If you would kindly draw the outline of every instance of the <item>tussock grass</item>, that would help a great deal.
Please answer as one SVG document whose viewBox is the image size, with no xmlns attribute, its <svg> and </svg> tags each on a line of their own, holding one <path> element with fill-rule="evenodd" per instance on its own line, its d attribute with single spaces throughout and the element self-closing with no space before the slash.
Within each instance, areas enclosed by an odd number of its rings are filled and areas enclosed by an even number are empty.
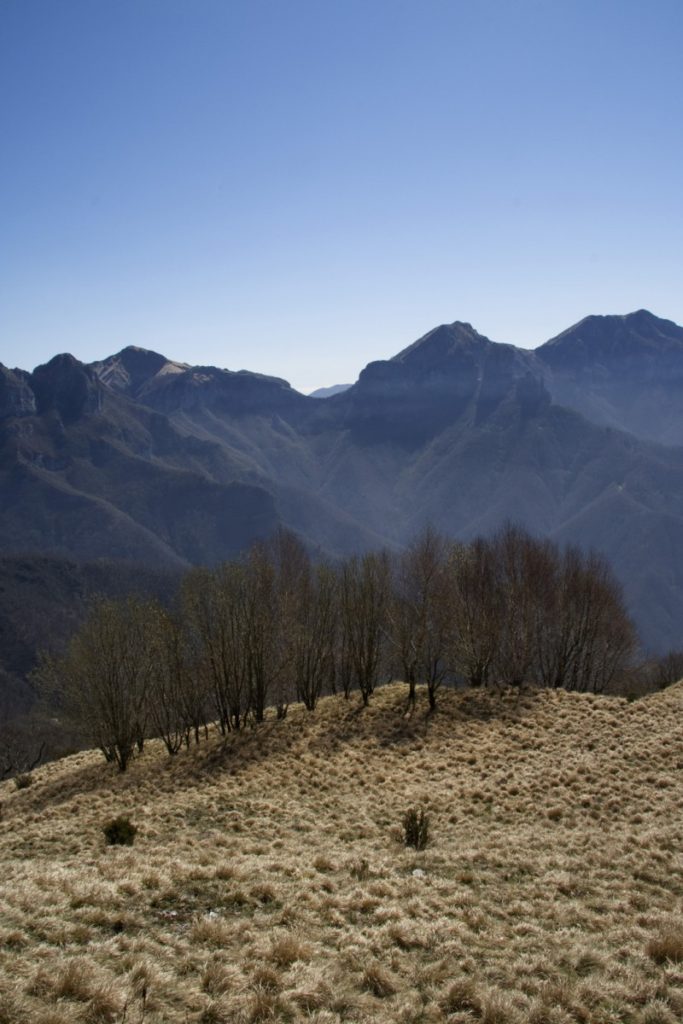
<svg viewBox="0 0 683 1024">
<path fill-rule="evenodd" d="M 669 1024 L 683 1017 L 683 685 L 635 702 L 562 692 L 443 692 L 437 713 L 426 715 L 426 699 L 407 717 L 403 686 L 380 689 L 366 710 L 341 698 L 324 699 L 312 715 L 295 706 L 286 718 L 169 758 L 153 742 L 122 776 L 91 752 L 36 769 L 32 787 L 0 786 L 4 814 L 0 838 L 0 1024 L 171 1024 L 270 1021 L 524 1024 Z M 402 820 L 407 806 L 429 814 L 430 841 L 423 851 L 405 847 Z M 101 823 L 126 813 L 139 828 L 134 847 L 105 845 Z"/>
</svg>

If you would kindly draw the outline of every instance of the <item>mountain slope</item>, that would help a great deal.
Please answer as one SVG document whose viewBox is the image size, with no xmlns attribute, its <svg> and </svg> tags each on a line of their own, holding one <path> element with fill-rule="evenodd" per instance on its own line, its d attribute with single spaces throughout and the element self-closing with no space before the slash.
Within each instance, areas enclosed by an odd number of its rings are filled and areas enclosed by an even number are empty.
<svg viewBox="0 0 683 1024">
<path fill-rule="evenodd" d="M 176 375 L 158 391 L 147 393 L 145 401 L 163 408 L 177 429 L 225 446 L 280 488 L 292 488 L 292 521 L 306 535 L 311 526 L 293 513 L 305 495 L 318 504 L 310 519 L 319 522 L 327 509 L 341 510 L 352 523 L 361 524 L 381 542 L 399 546 L 428 521 L 453 536 L 468 537 L 497 528 L 507 519 L 516 519 L 534 532 L 602 550 L 613 562 L 648 647 L 659 648 L 676 642 L 676 622 L 683 620 L 683 561 L 672 537 L 683 536 L 683 452 L 651 445 L 597 425 L 551 401 L 559 372 L 542 355 L 491 342 L 465 323 L 437 327 L 392 359 L 370 364 L 352 387 L 320 404 L 282 389 L 276 415 L 266 415 L 270 399 L 263 394 L 256 398 L 261 381 L 251 381 L 252 397 L 249 410 L 228 400 L 220 371 L 219 401 L 213 377 L 199 381 Z M 573 336 L 562 340 L 562 346 L 574 346 Z M 630 332 L 633 316 L 624 319 Z M 662 574 L 671 582 L 662 587 Z"/>
<path fill-rule="evenodd" d="M 413 716 L 405 716 L 405 686 L 379 689 L 366 710 L 355 699 L 325 698 L 313 714 L 294 706 L 286 718 L 224 739 L 212 733 L 208 742 L 170 758 L 152 741 L 124 776 L 116 776 L 97 751 L 38 768 L 29 789 L 0 784 L 2 807 L 0 903 L 0 1005 L 11 1024 L 130 1020 L 156 1024 L 289 1020 L 294 1024 L 487 1021 L 508 1024 L 628 1021 L 673 1024 L 683 1016 L 680 849 L 683 843 L 680 809 L 683 691 L 680 685 L 637 702 L 561 692 L 443 693 L 436 713 L 428 715 L 422 692 Z M 403 846 L 401 820 L 411 805 L 426 808 L 430 841 L 421 853 Z M 132 848 L 105 847 L 102 826 L 118 814 L 128 814 L 139 830 Z"/>
<path fill-rule="evenodd" d="M 683 616 L 683 448 L 660 446 L 597 422 L 611 389 L 609 422 L 630 413 L 623 388 L 646 365 L 641 406 L 654 403 L 659 359 L 678 361 L 683 329 L 643 312 L 622 317 L 589 318 L 533 353 L 492 342 L 465 323 L 442 324 L 391 359 L 369 364 L 352 387 L 322 401 L 299 394 L 280 378 L 173 362 L 158 354 L 131 347 L 89 367 L 62 355 L 30 374 L 4 369 L 0 375 L 0 527 L 3 551 L 44 551 L 77 558 L 131 558 L 146 564 L 183 566 L 228 558 L 281 524 L 296 530 L 313 550 L 336 556 L 383 545 L 399 547 L 429 521 L 452 536 L 470 537 L 514 518 L 533 532 L 599 548 L 613 561 L 648 648 L 678 645 L 678 625 Z M 569 406 L 584 403 L 586 416 Z M 666 415 L 676 413 L 672 397 Z"/>
<path fill-rule="evenodd" d="M 637 436 L 671 445 L 683 445 L 683 328 L 670 321 L 657 318 L 645 309 L 623 316 L 589 316 L 537 349 L 535 355 L 551 371 L 549 387 L 556 403 L 574 408 L 593 421 L 631 432 Z"/>
<path fill-rule="evenodd" d="M 47 551 L 64 556 L 92 559 L 100 557 L 134 559 L 146 564 L 183 565 L 234 555 L 251 541 L 272 531 L 278 521 L 271 496 L 264 488 L 235 481 L 237 474 L 225 450 L 183 437 L 161 416 L 107 388 L 91 370 L 70 357 L 59 356 L 29 377 L 36 406 L 18 417 L 5 417 L 0 435 L 0 484 L 4 498 L 0 512 L 0 527 L 3 551 Z"/>
<path fill-rule="evenodd" d="M 356 441 L 362 445 L 374 445 L 387 441 L 415 448 L 458 419 L 474 402 L 480 421 L 489 416 L 506 397 L 519 380 L 541 376 L 533 354 L 507 345 L 496 344 L 478 333 L 468 324 L 457 322 L 436 328 L 390 360 L 373 362 L 364 369 L 355 385 L 336 399 L 334 408 L 326 402 L 326 409 L 346 409 L 346 420 Z"/>
</svg>

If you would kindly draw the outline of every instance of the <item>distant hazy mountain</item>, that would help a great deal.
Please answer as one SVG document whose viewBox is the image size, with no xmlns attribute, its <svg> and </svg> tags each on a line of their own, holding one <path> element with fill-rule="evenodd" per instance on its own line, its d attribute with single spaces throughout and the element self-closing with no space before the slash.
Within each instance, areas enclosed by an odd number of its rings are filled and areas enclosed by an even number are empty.
<svg viewBox="0 0 683 1024">
<path fill-rule="evenodd" d="M 314 398 L 328 398 L 341 393 L 349 389 L 353 385 L 349 384 L 342 384 L 338 385 L 334 385 L 329 387 L 323 387 L 309 393 L 309 397 Z"/>
<path fill-rule="evenodd" d="M 682 328 L 643 311 L 621 317 L 589 317 L 534 352 L 492 342 L 466 323 L 439 326 L 391 359 L 369 363 L 355 383 L 325 402 L 300 394 L 279 378 L 174 362 L 156 353 L 132 347 L 88 367 L 63 354 L 31 373 L 0 369 L 0 539 L 3 552 L 44 552 L 63 557 L 132 559 L 141 564 L 176 567 L 228 558 L 281 523 L 297 531 L 313 549 L 335 556 L 384 544 L 398 548 L 426 522 L 463 539 L 493 529 L 511 517 L 534 532 L 601 549 L 614 563 L 648 646 L 678 645 L 683 613 L 683 479 Z"/>
</svg>

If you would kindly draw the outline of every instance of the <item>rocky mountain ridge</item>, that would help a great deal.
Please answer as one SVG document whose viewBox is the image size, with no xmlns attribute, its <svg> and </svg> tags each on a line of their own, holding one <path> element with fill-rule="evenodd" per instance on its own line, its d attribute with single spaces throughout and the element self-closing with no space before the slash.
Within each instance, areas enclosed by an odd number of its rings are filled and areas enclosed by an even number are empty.
<svg viewBox="0 0 683 1024">
<path fill-rule="evenodd" d="M 426 522 L 464 539 L 514 518 L 536 533 L 601 549 L 612 561 L 649 647 L 671 646 L 683 615 L 683 412 L 679 399 L 683 370 L 683 328 L 642 311 L 619 317 L 589 317 L 533 352 L 493 342 L 462 321 L 437 327 L 390 359 L 369 363 L 353 386 L 324 400 L 302 395 L 280 378 L 172 361 L 134 346 L 89 366 L 63 354 L 32 372 L 0 369 L 0 532 L 2 553 L 39 552 L 76 559 L 113 558 L 175 568 L 225 559 L 282 524 L 297 531 L 312 549 L 333 557 L 382 545 L 399 547 Z"/>
</svg>

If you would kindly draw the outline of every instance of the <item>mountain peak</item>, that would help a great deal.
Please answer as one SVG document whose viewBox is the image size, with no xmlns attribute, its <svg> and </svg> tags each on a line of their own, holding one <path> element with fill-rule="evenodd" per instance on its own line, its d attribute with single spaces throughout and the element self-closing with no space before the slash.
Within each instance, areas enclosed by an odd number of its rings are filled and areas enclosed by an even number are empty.
<svg viewBox="0 0 683 1024">
<path fill-rule="evenodd" d="M 631 313 L 624 315 L 624 320 L 631 321 L 652 322 L 659 319 L 649 310 L 642 308 Z"/>
<path fill-rule="evenodd" d="M 479 333 L 467 322 L 456 321 L 450 324 L 443 324 L 431 330 L 393 357 L 392 362 L 425 366 L 432 364 L 439 364 L 448 357 L 464 351 L 484 348 L 493 344 L 489 339 Z"/>
<path fill-rule="evenodd" d="M 575 362 L 583 367 L 597 362 L 654 357 L 673 352 L 683 352 L 683 329 L 672 321 L 660 318 L 644 308 L 630 313 L 619 315 L 589 315 L 547 342 L 536 350 L 538 356 L 552 367 L 570 364 Z"/>
<path fill-rule="evenodd" d="M 152 350 L 147 349 L 141 346 L 129 345 L 122 349 L 114 358 L 118 358 L 128 365 L 133 365 L 160 366 L 169 361 L 167 357 Z"/>
<path fill-rule="evenodd" d="M 94 371 L 101 381 L 114 390 L 133 395 L 138 395 L 148 382 L 160 374 L 171 373 L 181 373 L 188 369 L 188 364 L 177 363 L 154 351 L 131 345 L 104 360 L 91 364 Z"/>
<path fill-rule="evenodd" d="M 64 423 L 73 423 L 86 413 L 95 412 L 100 406 L 100 391 L 97 378 L 90 367 L 82 363 L 70 354 L 64 353 L 55 356 L 47 363 L 37 367 L 31 376 L 31 385 L 36 401 L 37 412 L 41 414 L 51 409 L 56 411 Z"/>
<path fill-rule="evenodd" d="M 70 353 L 58 353 L 45 363 L 38 366 L 34 372 L 38 372 L 44 375 L 52 375 L 69 372 L 85 366 L 79 360 Z"/>
<path fill-rule="evenodd" d="M 29 375 L 19 370 L 11 370 L 0 363 L 0 419 L 28 415 L 35 413 L 35 397 L 28 383 Z"/>
<path fill-rule="evenodd" d="M 457 321 L 438 326 L 389 360 L 372 362 L 362 372 L 357 383 L 347 393 L 349 407 L 353 406 L 356 435 L 367 441 L 399 439 L 400 443 L 415 447 L 464 416 L 479 423 L 494 414 L 504 401 L 511 401 L 528 410 L 549 398 L 542 385 L 543 368 L 531 353 L 508 344 L 498 344 L 476 331 L 469 323 Z M 528 377 L 531 383 L 518 388 L 519 381 Z"/>
</svg>

